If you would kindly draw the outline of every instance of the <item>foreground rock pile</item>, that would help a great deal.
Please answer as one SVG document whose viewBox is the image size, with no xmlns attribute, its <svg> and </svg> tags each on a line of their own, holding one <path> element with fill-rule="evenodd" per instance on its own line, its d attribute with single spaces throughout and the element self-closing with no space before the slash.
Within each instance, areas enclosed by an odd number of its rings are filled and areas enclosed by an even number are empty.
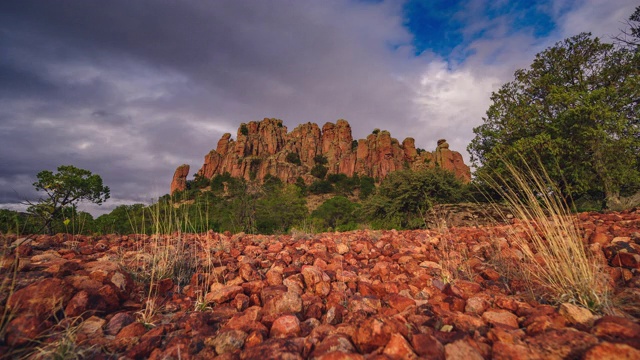
<svg viewBox="0 0 640 360">
<path fill-rule="evenodd" d="M 511 226 L 419 231 L 357 231 L 345 233 L 300 234 L 273 236 L 217 234 L 179 235 L 157 238 L 142 235 L 89 237 L 65 235 L 39 236 L 32 240 L 7 236 L 4 241 L 15 246 L 1 258 L 2 279 L 16 279 L 2 288 L 0 313 L 4 313 L 0 343 L 0 357 L 31 356 L 49 358 L 64 351 L 95 359 L 348 359 L 627 359 L 640 359 L 640 211 L 608 214 L 580 214 L 585 244 L 601 263 L 612 294 L 612 307 L 604 317 L 569 303 L 557 305 L 541 304 L 528 295 L 521 279 L 508 274 L 503 259 L 518 260 L 518 251 L 507 241 Z"/>
</svg>

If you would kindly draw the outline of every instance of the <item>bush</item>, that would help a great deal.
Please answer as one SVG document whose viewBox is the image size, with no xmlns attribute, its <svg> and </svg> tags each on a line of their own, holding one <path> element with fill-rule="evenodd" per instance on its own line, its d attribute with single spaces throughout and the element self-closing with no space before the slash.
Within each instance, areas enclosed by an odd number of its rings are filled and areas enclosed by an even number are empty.
<svg viewBox="0 0 640 360">
<path fill-rule="evenodd" d="M 340 196 L 336 196 L 326 201 L 311 214 L 312 218 L 320 219 L 322 224 L 326 229 L 330 228 L 336 230 L 346 231 L 355 229 L 357 226 L 357 222 L 354 213 L 358 206 L 359 205 L 349 201 L 346 197 Z"/>
<path fill-rule="evenodd" d="M 326 157 L 322 155 L 317 155 L 314 157 L 314 161 L 316 164 L 323 165 L 324 165 L 328 163 L 328 161 Z"/>
<path fill-rule="evenodd" d="M 249 132 L 248 129 L 247 125 L 245 124 L 241 124 L 240 129 L 240 133 L 243 135 L 247 136 Z"/>
<path fill-rule="evenodd" d="M 301 165 L 301 161 L 299 155 L 299 154 L 292 152 L 290 153 L 288 153 L 286 157 L 286 161 L 289 163 L 297 165 Z"/>
<path fill-rule="evenodd" d="M 330 182 L 323 180 L 317 180 L 309 186 L 309 192 L 316 195 L 321 194 L 325 194 L 333 192 L 333 186 Z"/>
<path fill-rule="evenodd" d="M 424 226 L 424 214 L 436 203 L 458 203 L 462 198 L 464 186 L 451 172 L 437 168 L 414 172 L 407 170 L 398 171 L 390 173 L 380 185 L 377 194 L 371 197 L 363 203 L 363 214 L 367 220 L 388 224 L 387 227 L 398 228 L 408 228 L 412 229 Z"/>
<path fill-rule="evenodd" d="M 324 179 L 324 178 L 329 170 L 324 166 L 320 164 L 316 164 L 311 170 L 311 175 L 319 179 Z"/>
<path fill-rule="evenodd" d="M 366 176 L 364 176 L 360 178 L 359 185 L 360 189 L 359 198 L 362 200 L 366 199 L 375 192 L 376 187 L 375 186 L 375 181 L 372 177 Z"/>
</svg>

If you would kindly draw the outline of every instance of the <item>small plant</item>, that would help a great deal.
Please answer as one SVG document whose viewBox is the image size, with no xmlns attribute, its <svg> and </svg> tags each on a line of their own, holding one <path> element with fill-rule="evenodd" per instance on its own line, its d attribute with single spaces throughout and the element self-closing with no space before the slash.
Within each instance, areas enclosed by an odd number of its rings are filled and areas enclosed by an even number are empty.
<svg viewBox="0 0 640 360">
<path fill-rule="evenodd" d="M 138 316 L 138 321 L 144 325 L 148 329 L 152 328 L 156 326 L 154 323 L 154 318 L 157 314 L 159 310 L 158 305 L 155 298 L 149 296 L 145 303 L 145 307 L 137 312 L 136 313 Z"/>
<path fill-rule="evenodd" d="M 504 161 L 511 181 L 502 178 L 492 179 L 493 187 L 501 193 L 515 217 L 520 220 L 518 230 L 507 234 L 507 239 L 523 254 L 524 258 L 521 263 L 530 292 L 543 301 L 554 303 L 570 302 L 580 305 L 593 311 L 605 311 L 609 305 L 609 293 L 600 275 L 602 271 L 593 257 L 585 250 L 579 228 L 574 217 L 569 211 L 569 207 L 561 196 L 559 191 L 542 166 L 541 172 L 534 172 L 526 163 L 523 169 L 518 169 L 513 164 Z"/>
<path fill-rule="evenodd" d="M 243 123 L 240 127 L 240 133 L 245 136 L 246 136 L 250 133 L 249 132 L 247 125 Z"/>
<path fill-rule="evenodd" d="M 294 152 L 291 152 L 286 155 L 286 161 L 289 163 L 294 164 L 300 166 L 301 164 L 300 155 Z"/>
</svg>

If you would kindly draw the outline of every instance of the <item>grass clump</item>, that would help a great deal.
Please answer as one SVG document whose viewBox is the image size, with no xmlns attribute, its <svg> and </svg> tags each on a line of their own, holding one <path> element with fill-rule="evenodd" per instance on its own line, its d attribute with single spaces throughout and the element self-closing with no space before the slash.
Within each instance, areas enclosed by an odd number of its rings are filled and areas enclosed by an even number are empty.
<svg viewBox="0 0 640 360">
<path fill-rule="evenodd" d="M 606 310 L 609 303 L 609 296 L 607 288 L 600 275 L 601 270 L 594 256 L 586 250 L 582 240 L 581 232 L 574 216 L 565 200 L 544 169 L 537 173 L 527 163 L 521 168 L 516 168 L 513 164 L 505 162 L 509 179 L 499 176 L 490 180 L 494 189 L 500 193 L 505 200 L 508 208 L 517 220 L 517 230 L 507 235 L 507 240 L 522 252 L 521 273 L 530 292 L 542 301 L 557 304 L 567 302 L 573 303 L 597 312 Z"/>
</svg>

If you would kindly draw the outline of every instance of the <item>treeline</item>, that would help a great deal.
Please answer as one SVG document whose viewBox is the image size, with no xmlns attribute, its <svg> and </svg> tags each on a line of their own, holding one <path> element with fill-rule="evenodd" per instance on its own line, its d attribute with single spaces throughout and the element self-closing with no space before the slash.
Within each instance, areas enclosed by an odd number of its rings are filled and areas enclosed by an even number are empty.
<svg viewBox="0 0 640 360">
<path fill-rule="evenodd" d="M 277 178 L 269 176 L 261 183 L 232 177 L 228 174 L 214 176 L 211 180 L 197 176 L 188 182 L 188 187 L 185 191 L 163 196 L 153 205 L 138 204 L 119 206 L 109 213 L 95 218 L 72 207 L 65 208 L 53 222 L 53 231 L 80 234 L 107 234 L 154 233 L 223 231 L 268 234 L 288 233 L 293 229 L 307 232 L 346 231 L 364 227 L 376 229 L 412 229 L 424 227 L 426 212 L 435 204 L 468 201 L 473 197 L 472 186 L 462 184 L 452 173 L 437 168 L 420 171 L 403 170 L 391 173 L 377 188 L 373 178 L 362 176 L 349 177 L 343 174 L 332 174 L 324 176 L 308 186 L 300 179 L 294 184 L 284 184 Z M 0 230 L 4 233 L 40 233 L 44 231 L 37 219 L 26 214 L 2 209 L 0 213 Z M 308 210 L 307 199 L 326 199 L 312 211 Z"/>
</svg>

